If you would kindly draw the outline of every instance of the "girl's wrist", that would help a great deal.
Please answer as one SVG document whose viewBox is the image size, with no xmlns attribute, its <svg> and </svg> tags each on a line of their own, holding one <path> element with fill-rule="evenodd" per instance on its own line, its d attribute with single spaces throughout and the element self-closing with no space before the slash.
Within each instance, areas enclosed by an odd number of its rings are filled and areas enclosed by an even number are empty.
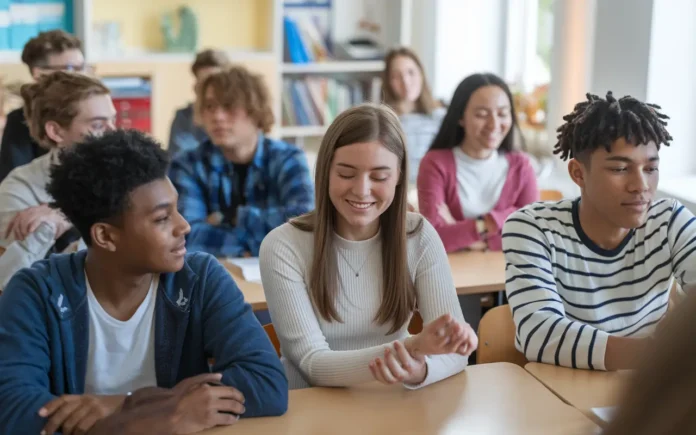
<svg viewBox="0 0 696 435">
<path fill-rule="evenodd" d="M 408 385 L 413 386 L 417 386 L 421 384 L 426 380 L 428 373 L 428 368 L 426 360 L 424 358 L 424 360 L 418 364 L 421 364 L 421 368 L 422 369 L 418 370 L 418 376 L 408 382 L 405 383 Z"/>
<path fill-rule="evenodd" d="M 415 357 L 417 352 L 418 344 L 418 335 L 420 334 L 416 334 L 406 338 L 404 341 L 404 346 L 409 354 L 413 357 Z"/>
</svg>

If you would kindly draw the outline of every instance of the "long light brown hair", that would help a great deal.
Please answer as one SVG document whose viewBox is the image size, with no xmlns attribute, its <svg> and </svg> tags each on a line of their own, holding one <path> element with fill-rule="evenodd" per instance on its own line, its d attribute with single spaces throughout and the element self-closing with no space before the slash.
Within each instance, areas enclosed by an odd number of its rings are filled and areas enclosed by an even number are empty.
<svg viewBox="0 0 696 435">
<path fill-rule="evenodd" d="M 425 75 L 424 69 L 420 60 L 414 51 L 406 47 L 398 47 L 389 51 L 385 57 L 385 68 L 382 78 L 382 93 L 385 103 L 393 107 L 398 103 L 399 99 L 392 88 L 390 82 L 390 77 L 393 66 L 393 61 L 398 57 L 407 57 L 414 61 L 420 71 L 422 79 L 422 84 L 421 93 L 416 102 L 415 106 L 418 113 L 431 114 L 437 108 L 442 106 L 433 98 L 431 90 Z"/>
<path fill-rule="evenodd" d="M 420 230 L 422 221 L 410 232 L 407 228 L 407 162 L 405 137 L 398 118 L 394 111 L 385 105 L 363 104 L 344 111 L 332 123 L 324 136 L 318 153 L 315 176 L 315 210 L 289 222 L 298 229 L 314 233 L 314 249 L 310 282 L 310 297 L 317 311 L 327 321 L 342 321 L 337 311 L 335 303 L 339 287 L 336 252 L 333 241 L 337 212 L 329 196 L 329 185 L 331 168 L 336 150 L 352 144 L 377 141 L 397 156 L 399 163 L 399 179 L 392 204 L 379 216 L 382 242 L 383 290 L 382 301 L 375 318 L 379 324 L 392 323 L 390 334 L 399 330 L 408 320 L 416 305 L 416 292 L 408 270 L 407 237 Z"/>
<path fill-rule="evenodd" d="M 624 394 L 617 413 L 603 435 L 675 435 L 696 433 L 696 352 L 693 347 L 696 342 L 696 293 L 690 291 L 688 295 L 666 318 L 654 338 L 654 348 L 647 353 L 641 367 L 636 370 Z"/>
</svg>

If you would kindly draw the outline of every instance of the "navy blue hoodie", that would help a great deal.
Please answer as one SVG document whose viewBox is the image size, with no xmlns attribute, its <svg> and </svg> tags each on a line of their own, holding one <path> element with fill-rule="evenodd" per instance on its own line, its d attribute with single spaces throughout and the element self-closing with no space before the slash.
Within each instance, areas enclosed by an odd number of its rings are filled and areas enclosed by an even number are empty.
<svg viewBox="0 0 696 435">
<path fill-rule="evenodd" d="M 183 379 L 209 371 L 208 358 L 214 358 L 213 372 L 223 372 L 222 382 L 240 390 L 245 398 L 245 417 L 282 415 L 287 409 L 288 384 L 280 361 L 265 332 L 230 275 L 214 257 L 202 252 L 186 255 L 184 267 L 179 272 L 161 275 L 155 310 L 155 360 L 157 383 L 159 387 L 171 388 Z M 0 434 L 39 434 L 47 420 L 38 416 L 38 410 L 55 397 L 65 394 L 83 394 L 89 341 L 89 317 L 84 268 L 86 250 L 72 254 L 54 255 L 18 272 L 10 281 L 0 299 Z"/>
</svg>

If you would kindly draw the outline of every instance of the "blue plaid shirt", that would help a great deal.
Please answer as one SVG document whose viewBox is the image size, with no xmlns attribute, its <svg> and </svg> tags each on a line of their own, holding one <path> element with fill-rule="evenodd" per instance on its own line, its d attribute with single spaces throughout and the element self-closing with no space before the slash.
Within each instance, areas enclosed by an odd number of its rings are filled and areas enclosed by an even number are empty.
<svg viewBox="0 0 696 435">
<path fill-rule="evenodd" d="M 259 248 L 265 235 L 291 218 L 314 209 L 314 188 L 304 151 L 292 145 L 260 135 L 256 152 L 248 167 L 244 189 L 245 205 L 240 206 L 221 204 L 232 200 L 232 193 L 243 187 L 237 185 L 233 164 L 227 161 L 219 149 L 209 141 L 205 141 L 196 149 L 181 153 L 172 161 L 169 176 L 179 194 L 178 210 L 192 227 L 187 242 L 189 252 L 202 251 L 220 257 L 241 257 L 246 251 L 257 257 Z M 213 225 L 207 222 L 208 216 L 217 212 L 224 213 L 230 207 L 236 207 L 236 225 L 224 221 L 219 225 Z"/>
</svg>

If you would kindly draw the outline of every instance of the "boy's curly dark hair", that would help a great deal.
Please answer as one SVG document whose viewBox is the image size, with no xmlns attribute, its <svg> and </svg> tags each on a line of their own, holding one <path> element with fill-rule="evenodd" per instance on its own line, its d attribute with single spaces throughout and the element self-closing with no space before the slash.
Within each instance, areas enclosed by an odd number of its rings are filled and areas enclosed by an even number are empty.
<svg viewBox="0 0 696 435">
<path fill-rule="evenodd" d="M 139 131 L 131 130 L 115 130 L 98 137 L 92 136 L 62 152 L 60 156 L 60 163 L 51 167 L 47 191 L 53 198 L 52 207 L 60 209 L 76 228 L 87 245 L 91 245 L 90 228 L 97 222 L 112 222 L 120 217 L 129 205 L 129 196 L 136 188 L 167 176 L 169 161 L 168 156 L 157 141 Z"/>
<path fill-rule="evenodd" d="M 642 102 L 630 96 L 625 96 L 617 100 L 610 90 L 604 99 L 590 93 L 586 94 L 588 100 L 578 103 L 572 112 L 562 118 L 566 123 L 557 128 L 558 140 L 554 148 L 554 154 L 559 154 L 562 160 L 578 157 L 595 150 L 602 146 L 609 152 L 612 143 L 621 138 L 625 138 L 627 142 L 637 145 L 646 144 L 653 140 L 659 150 L 661 144 L 668 146 L 673 138 L 666 129 L 668 116 L 660 112 L 661 106 Z"/>
</svg>

